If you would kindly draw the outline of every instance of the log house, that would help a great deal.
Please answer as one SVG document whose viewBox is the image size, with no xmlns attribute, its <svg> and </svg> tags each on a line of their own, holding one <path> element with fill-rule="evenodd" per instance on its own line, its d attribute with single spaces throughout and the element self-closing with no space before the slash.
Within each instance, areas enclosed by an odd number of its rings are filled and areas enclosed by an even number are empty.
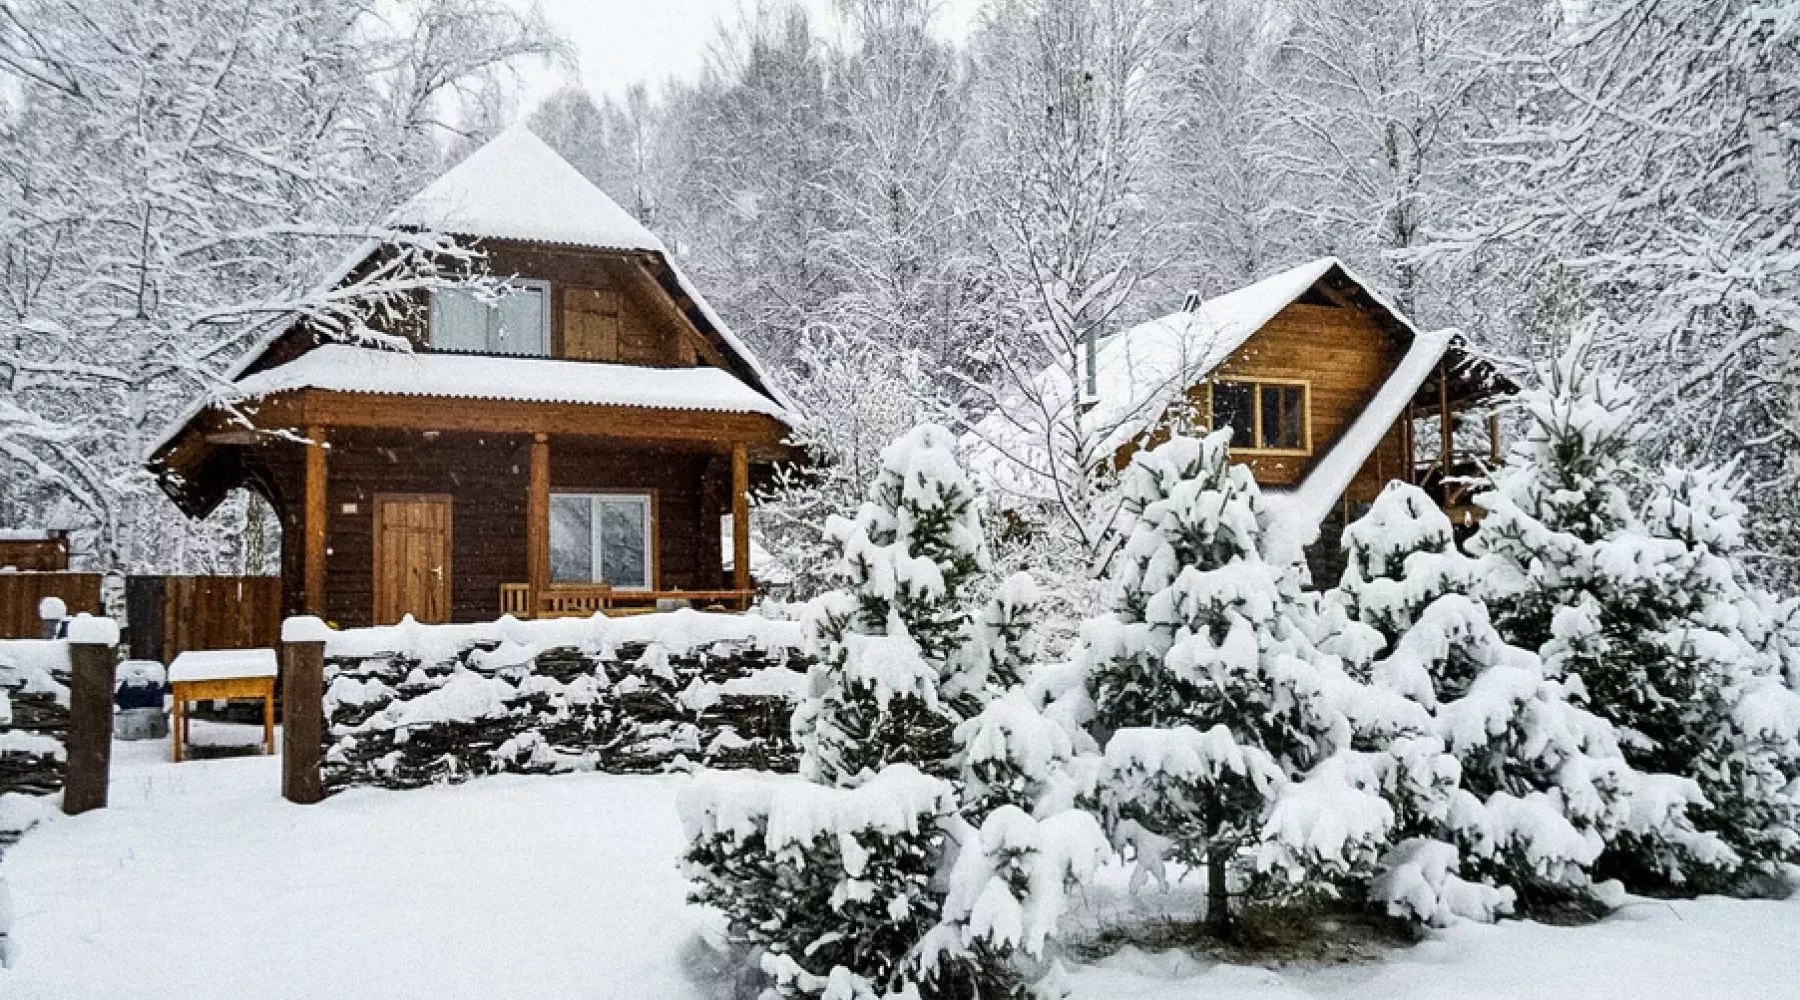
<svg viewBox="0 0 1800 1000">
<path fill-rule="evenodd" d="M 525 128 L 514 126 L 434 181 L 392 216 L 388 224 L 449 233 L 481 253 L 487 274 L 506 279 L 500 293 L 455 286 L 423 292 L 387 332 L 407 338 L 409 351 L 332 342 L 297 321 L 273 329 L 232 373 L 228 390 L 195 403 L 147 458 L 164 491 L 191 517 L 205 517 L 235 488 L 251 488 L 270 503 L 283 527 L 281 563 L 285 612 L 316 614 L 344 627 L 399 621 L 444 622 L 640 610 L 679 603 L 741 609 L 752 597 L 747 493 L 758 470 L 786 457 L 791 404 L 675 264 L 661 242 Z M 732 514 L 729 562 L 722 551 L 721 525 Z"/>
</svg>

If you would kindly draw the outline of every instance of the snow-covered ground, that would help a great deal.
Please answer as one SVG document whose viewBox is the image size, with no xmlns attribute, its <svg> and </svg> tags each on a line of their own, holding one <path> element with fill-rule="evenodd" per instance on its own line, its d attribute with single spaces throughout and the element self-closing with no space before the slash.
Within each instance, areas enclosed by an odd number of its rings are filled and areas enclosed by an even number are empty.
<svg viewBox="0 0 1800 1000">
<path fill-rule="evenodd" d="M 588 775 L 489 778 L 466 785 L 406 792 L 356 791 L 308 808 L 280 802 L 277 760 L 258 757 L 166 764 L 164 743 L 118 744 L 111 809 L 49 824 L 29 834 L 1 863 L 17 904 L 16 967 L 0 973 L 0 997 L 12 998 L 415 997 L 683 998 L 717 996 L 721 989 L 674 863 L 681 846 L 673 799 L 685 778 Z M 1074 972 L 1077 998 L 1164 1000 L 1194 996 L 1240 1000 L 1558 997 L 1585 1000 L 1800 998 L 1800 902 L 1706 900 L 1672 903 L 1635 902 L 1599 926 L 1570 929 L 1523 923 L 1457 928 L 1374 963 L 1272 970 L 1221 965 L 1181 955 L 1127 952 Z M 1095 889 L 1074 918 L 1090 924 L 1114 919 L 1125 904 L 1112 890 Z"/>
</svg>

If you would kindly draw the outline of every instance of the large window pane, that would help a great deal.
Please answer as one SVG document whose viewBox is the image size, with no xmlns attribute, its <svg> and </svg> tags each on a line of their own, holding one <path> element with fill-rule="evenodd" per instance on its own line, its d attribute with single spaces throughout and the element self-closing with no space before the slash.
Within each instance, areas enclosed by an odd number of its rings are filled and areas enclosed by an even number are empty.
<svg viewBox="0 0 1800 1000">
<path fill-rule="evenodd" d="M 533 286 L 515 286 L 496 302 L 493 314 L 488 349 L 501 354 L 540 356 L 548 353 L 545 341 L 545 306 L 543 289 Z"/>
<path fill-rule="evenodd" d="M 551 581 L 561 583 L 587 583 L 595 581 L 593 551 L 592 497 L 586 495 L 551 495 L 550 518 Z"/>
<path fill-rule="evenodd" d="M 1214 384 L 1212 391 L 1212 426 L 1215 430 L 1229 427 L 1232 431 L 1231 448 L 1248 448 L 1253 446 L 1254 388 L 1250 383 L 1220 382 Z"/>
<path fill-rule="evenodd" d="M 1286 385 L 1265 385 L 1261 387 L 1262 401 L 1262 447 L 1274 449 L 1300 449 L 1304 447 L 1304 391 L 1302 387 Z"/>
<path fill-rule="evenodd" d="M 480 352 L 487 349 L 488 306 L 477 300 L 471 291 L 464 289 L 439 289 L 432 292 L 431 337 L 433 346 L 442 349 Z"/>
<path fill-rule="evenodd" d="M 599 499 L 603 579 L 614 586 L 622 588 L 645 588 L 649 586 L 647 559 L 647 503 L 642 497 L 622 498 L 607 497 Z"/>
</svg>

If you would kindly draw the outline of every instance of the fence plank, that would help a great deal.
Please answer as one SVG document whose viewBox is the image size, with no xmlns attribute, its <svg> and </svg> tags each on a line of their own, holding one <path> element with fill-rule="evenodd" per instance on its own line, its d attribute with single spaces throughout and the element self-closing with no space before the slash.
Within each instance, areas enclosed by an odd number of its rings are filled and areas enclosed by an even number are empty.
<svg viewBox="0 0 1800 1000">
<path fill-rule="evenodd" d="M 62 599 L 71 615 L 83 612 L 100 614 L 100 574 L 60 572 L 0 573 L 0 638 L 41 638 L 41 625 L 38 613 L 39 602 L 45 597 L 54 596 Z"/>
<path fill-rule="evenodd" d="M 281 623 L 281 580 L 277 577 L 169 576 L 163 578 L 161 657 L 167 663 L 181 652 L 198 649 L 274 648 L 279 638 Z"/>
</svg>

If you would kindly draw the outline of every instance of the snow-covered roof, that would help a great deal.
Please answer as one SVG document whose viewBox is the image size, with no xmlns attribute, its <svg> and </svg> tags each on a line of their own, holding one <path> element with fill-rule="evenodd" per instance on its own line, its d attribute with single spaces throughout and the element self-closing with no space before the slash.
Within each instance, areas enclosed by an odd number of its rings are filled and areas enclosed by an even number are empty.
<svg viewBox="0 0 1800 1000">
<path fill-rule="evenodd" d="M 979 421 L 965 442 L 978 453 L 1000 453 L 978 464 L 1004 490 L 1027 496 L 1044 495 L 1047 487 L 1032 470 L 1046 467 L 1046 423 L 1063 425 L 1074 406 L 1088 404 L 1080 419 L 1095 456 L 1108 455 L 1153 428 L 1179 396 L 1231 356 L 1262 327 L 1336 268 L 1368 290 L 1337 258 L 1319 258 L 1179 311 L 1141 324 L 1101 340 L 1096 348 L 1093 395 L 1082 399 L 1085 387 L 1072 384 L 1069 369 L 1053 365 L 1036 376 L 1032 400 L 1018 400 Z M 1401 314 L 1381 302 L 1405 329 L 1417 332 Z M 1044 413 L 1058 415 L 1047 423 Z"/>
<path fill-rule="evenodd" d="M 1291 491 L 1268 491 L 1269 506 L 1281 513 L 1298 533 L 1310 538 L 1385 436 L 1432 373 L 1458 335 L 1454 329 L 1416 335 L 1409 350 L 1374 397 L 1322 458 L 1315 463 L 1303 481 Z"/>
<path fill-rule="evenodd" d="M 783 420 L 790 419 L 783 408 L 730 373 L 712 367 L 664 368 L 538 358 L 419 353 L 326 344 L 282 365 L 246 377 L 235 385 L 237 399 L 251 399 L 286 391 L 309 388 L 343 392 L 645 407 L 663 409 L 765 414 Z"/>
<path fill-rule="evenodd" d="M 469 236 L 560 243 L 599 248 L 663 252 L 663 245 L 653 234 L 527 128 L 518 123 L 505 130 L 420 191 L 391 215 L 387 224 Z"/>
</svg>

